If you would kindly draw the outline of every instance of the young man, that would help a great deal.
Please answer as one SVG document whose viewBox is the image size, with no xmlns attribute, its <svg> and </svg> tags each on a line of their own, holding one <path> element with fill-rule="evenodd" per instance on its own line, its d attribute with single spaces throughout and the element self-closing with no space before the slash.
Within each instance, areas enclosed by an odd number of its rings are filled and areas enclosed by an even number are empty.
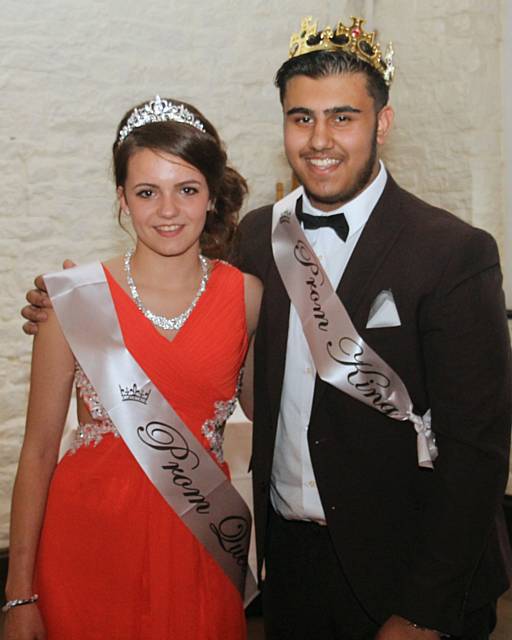
<svg viewBox="0 0 512 640">
<path fill-rule="evenodd" d="M 304 255 L 302 235 L 286 243 L 278 233 L 280 219 L 270 206 L 251 212 L 242 220 L 239 265 L 264 281 L 264 295 L 255 350 L 255 413 L 252 467 L 258 552 L 266 570 L 264 605 L 268 638 L 376 638 L 380 640 L 429 639 L 445 634 L 472 639 L 487 638 L 495 622 L 495 600 L 508 586 L 503 556 L 508 551 L 501 506 L 508 470 L 511 389 L 510 352 L 497 249 L 491 236 L 401 190 L 379 161 L 377 151 L 385 141 L 394 117 L 387 100 L 393 70 L 390 56 L 383 56 L 359 20 L 318 33 L 306 19 L 301 34 L 292 38 L 292 56 L 276 74 L 284 116 L 284 142 L 288 161 L 304 188 L 291 201 L 313 254 Z M 415 414 L 423 416 L 429 408 L 439 454 L 431 470 L 417 465 L 415 424 L 393 419 L 347 391 L 347 371 L 325 376 L 319 337 L 330 301 L 319 297 L 318 263 L 323 267 L 354 325 L 358 344 L 368 345 L 401 379 L 413 403 Z M 327 313 L 330 323 L 341 322 L 338 335 L 347 330 L 341 310 Z M 360 387 L 375 392 L 376 381 L 360 377 Z M 319 225 L 330 219 L 341 231 Z M 295 252 L 296 261 L 286 261 Z"/>
<path fill-rule="evenodd" d="M 301 34 L 292 37 L 291 57 L 276 74 L 284 113 L 284 138 L 287 157 L 303 188 L 273 210 L 271 205 L 248 214 L 241 223 L 238 265 L 262 279 L 265 289 L 255 350 L 255 412 L 252 468 L 259 567 L 265 566 L 264 608 L 267 639 L 431 640 L 445 634 L 471 640 L 487 639 L 495 621 L 495 600 L 508 586 L 505 558 L 509 551 L 500 507 L 508 472 L 511 390 L 510 351 L 496 245 L 489 235 L 415 198 L 397 185 L 377 157 L 394 119 L 387 100 L 393 73 L 391 54 L 383 55 L 358 18 L 350 25 L 319 31 L 306 19 Z M 439 454 L 436 458 L 428 411 Z M 34 321 L 37 315 L 25 309 L 25 315 Z M 329 295 L 329 281 L 338 295 Z"/>
</svg>

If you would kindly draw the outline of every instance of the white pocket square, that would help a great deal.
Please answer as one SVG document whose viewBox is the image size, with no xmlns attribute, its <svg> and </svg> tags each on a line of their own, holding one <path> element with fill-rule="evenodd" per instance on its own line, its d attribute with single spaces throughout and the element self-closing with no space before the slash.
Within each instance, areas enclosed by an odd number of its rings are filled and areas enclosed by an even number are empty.
<svg viewBox="0 0 512 640">
<path fill-rule="evenodd" d="M 391 290 L 382 290 L 376 297 L 370 309 L 368 321 L 366 327 L 367 329 L 374 328 L 394 327 L 401 326 L 401 323 L 397 308 Z"/>
</svg>

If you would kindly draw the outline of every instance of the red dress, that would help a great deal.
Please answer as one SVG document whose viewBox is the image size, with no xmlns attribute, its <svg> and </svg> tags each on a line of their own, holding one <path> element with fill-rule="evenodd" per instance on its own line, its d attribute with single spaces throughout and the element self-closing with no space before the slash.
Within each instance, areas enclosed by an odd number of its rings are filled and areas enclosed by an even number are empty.
<svg viewBox="0 0 512 640">
<path fill-rule="evenodd" d="M 35 588 L 50 640 L 241 640 L 246 637 L 245 618 L 241 598 L 227 576 L 166 503 L 144 474 L 120 437 L 107 432 L 98 443 L 81 446 L 74 452 L 67 453 L 57 467 L 51 483 L 36 565 Z M 160 335 L 119 285 L 106 273 L 127 348 L 186 424 L 228 474 L 217 446 L 222 436 L 212 421 L 221 406 L 234 397 L 239 372 L 247 349 L 243 275 L 233 267 L 218 261 L 212 271 L 206 290 L 187 321 L 171 342 Z"/>
</svg>

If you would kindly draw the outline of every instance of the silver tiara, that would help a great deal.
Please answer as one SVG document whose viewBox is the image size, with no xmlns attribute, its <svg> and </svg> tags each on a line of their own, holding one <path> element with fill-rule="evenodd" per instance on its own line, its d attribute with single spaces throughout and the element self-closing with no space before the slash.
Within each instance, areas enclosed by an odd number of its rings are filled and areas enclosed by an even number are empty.
<svg viewBox="0 0 512 640">
<path fill-rule="evenodd" d="M 154 100 L 149 101 L 139 108 L 135 108 L 130 115 L 125 125 L 121 128 L 118 138 L 118 143 L 120 143 L 135 129 L 150 123 L 170 121 L 174 121 L 191 125 L 202 132 L 206 132 L 204 124 L 188 109 L 182 104 L 176 104 L 169 100 L 162 99 L 157 94 Z"/>
</svg>

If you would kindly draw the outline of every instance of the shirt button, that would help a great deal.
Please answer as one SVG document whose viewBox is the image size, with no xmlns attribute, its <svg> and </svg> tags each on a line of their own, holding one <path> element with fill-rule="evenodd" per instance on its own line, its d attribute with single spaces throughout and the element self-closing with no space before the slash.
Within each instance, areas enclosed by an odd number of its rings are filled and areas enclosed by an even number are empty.
<svg viewBox="0 0 512 640">
<path fill-rule="evenodd" d="M 308 487 L 313 488 L 317 487 L 316 486 L 316 482 L 313 480 L 311 480 L 306 483 Z"/>
</svg>

